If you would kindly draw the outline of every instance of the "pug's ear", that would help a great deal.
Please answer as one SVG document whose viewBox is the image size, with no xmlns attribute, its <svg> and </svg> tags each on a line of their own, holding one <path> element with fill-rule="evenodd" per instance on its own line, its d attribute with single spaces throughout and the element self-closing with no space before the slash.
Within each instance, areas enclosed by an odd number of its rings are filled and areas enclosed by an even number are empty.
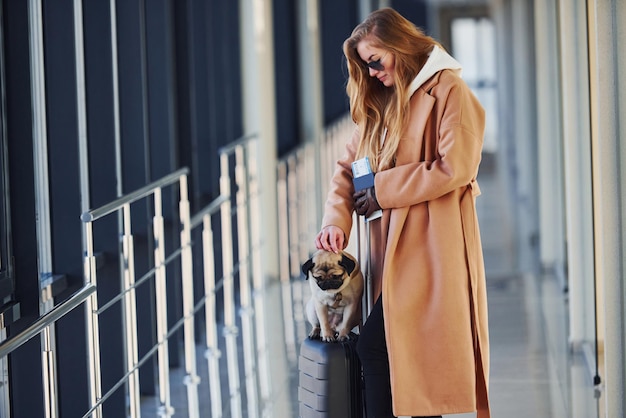
<svg viewBox="0 0 626 418">
<path fill-rule="evenodd" d="M 302 266 L 301 270 L 307 280 L 308 280 L 308 274 L 310 270 L 314 267 L 313 259 L 311 258 L 305 262 Z"/>
<path fill-rule="evenodd" d="M 352 273 L 356 266 L 356 263 L 350 258 L 343 254 L 342 259 L 339 263 L 339 265 L 343 267 L 345 269 L 348 274 L 353 274 Z"/>
</svg>

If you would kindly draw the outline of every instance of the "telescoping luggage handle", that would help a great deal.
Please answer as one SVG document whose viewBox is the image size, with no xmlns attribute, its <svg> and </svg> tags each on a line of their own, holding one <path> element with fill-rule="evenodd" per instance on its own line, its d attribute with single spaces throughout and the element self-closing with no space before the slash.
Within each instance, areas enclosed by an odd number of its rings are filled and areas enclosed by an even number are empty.
<svg viewBox="0 0 626 418">
<path fill-rule="evenodd" d="M 365 283 L 364 288 L 362 304 L 362 319 L 361 323 L 364 324 L 366 320 L 373 308 L 373 286 L 371 274 L 371 260 L 370 253 L 371 249 L 370 244 L 370 220 L 365 219 L 362 217 L 357 215 L 357 231 L 357 257 L 363 273 Z M 361 238 L 362 231 L 364 229 L 364 241 L 365 247 L 363 250 L 362 246 L 363 242 Z"/>
<path fill-rule="evenodd" d="M 362 217 L 357 215 L 357 257 L 363 273 L 365 283 L 362 304 L 362 319 L 361 323 L 364 324 L 373 307 L 373 288 L 371 274 L 370 241 L 370 227 L 369 222 L 382 216 L 382 210 L 377 210 L 367 218 Z M 353 183 L 355 191 L 366 189 L 374 186 L 374 179 L 375 173 L 373 173 L 368 156 L 355 161 L 351 165 L 353 177 Z M 361 231 L 363 226 L 365 230 L 365 251 L 362 251 Z"/>
</svg>

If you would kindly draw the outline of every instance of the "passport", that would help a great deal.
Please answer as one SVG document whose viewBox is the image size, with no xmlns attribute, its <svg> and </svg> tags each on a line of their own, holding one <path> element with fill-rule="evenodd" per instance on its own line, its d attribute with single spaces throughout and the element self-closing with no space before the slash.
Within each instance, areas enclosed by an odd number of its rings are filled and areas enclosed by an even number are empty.
<svg viewBox="0 0 626 418">
<path fill-rule="evenodd" d="M 353 182 L 355 191 L 358 191 L 369 188 L 374 186 L 374 174 L 372 171 L 368 156 L 364 158 L 354 161 L 351 165 L 353 176 Z M 382 217 L 382 210 L 377 210 L 364 220 L 367 222 Z"/>
<path fill-rule="evenodd" d="M 372 172 L 368 156 L 363 158 L 355 161 L 351 164 L 353 176 L 353 182 L 355 191 L 359 191 L 374 186 L 374 173 Z"/>
</svg>

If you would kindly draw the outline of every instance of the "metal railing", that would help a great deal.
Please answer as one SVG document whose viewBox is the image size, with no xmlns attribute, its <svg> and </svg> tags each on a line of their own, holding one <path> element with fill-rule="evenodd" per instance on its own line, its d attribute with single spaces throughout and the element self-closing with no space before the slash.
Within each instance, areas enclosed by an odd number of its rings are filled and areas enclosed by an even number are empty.
<svg viewBox="0 0 626 418">
<path fill-rule="evenodd" d="M 210 408 L 210 417 L 271 417 L 272 399 L 269 364 L 268 333 L 265 328 L 259 209 L 259 190 L 257 158 L 259 144 L 256 136 L 248 136 L 220 149 L 220 195 L 204 208 L 191 216 L 187 185 L 188 169 L 184 168 L 102 206 L 82 214 L 85 240 L 84 285 L 68 299 L 55 307 L 23 331 L 0 344 L 0 358 L 4 358 L 32 338 L 42 334 L 66 315 L 81 306 L 85 309 L 89 395 L 89 408 L 82 417 L 103 417 L 103 405 L 117 391 L 124 390 L 128 417 L 140 417 L 144 406 L 140 396 L 140 369 L 156 358 L 157 377 L 157 415 L 170 418 L 177 411 L 171 400 L 169 345 L 177 342 L 182 331 L 184 370 L 182 381 L 186 389 L 187 405 L 181 405 L 189 417 L 199 417 L 201 408 Z M 320 168 L 316 170 L 316 151 L 311 144 L 303 146 L 278 162 L 278 199 L 280 247 L 280 275 L 287 354 L 293 365 L 297 359 L 297 345 L 306 335 L 303 307 L 306 290 L 303 282 L 290 280 L 300 276 L 300 266 L 310 254 L 319 223 L 320 206 L 311 190 L 321 187 L 321 196 L 325 196 L 334 165 L 353 129 L 352 121 L 346 118 L 326 130 L 318 153 Z M 98 299 L 95 223 L 111 215 L 117 215 L 119 235 L 120 291 L 100 307 Z M 101 365 L 99 318 L 115 306 L 121 311 L 125 358 L 124 371 L 117 381 L 103 389 Z M 135 250 L 132 219 L 130 206 L 139 201 L 148 202 L 152 218 L 144 227 L 151 231 L 152 266 L 140 277 L 135 277 Z M 154 284 L 155 344 L 139 357 L 137 313 L 137 288 L 148 283 Z M 163 198 L 165 187 L 178 192 L 179 244 L 167 254 Z M 181 301 L 166 292 L 167 283 L 177 277 L 168 277 L 168 267 L 175 259 L 180 261 Z M 196 353 L 201 336 L 207 366 L 199 371 Z M 55 416 L 56 393 L 52 392 L 53 399 L 46 400 L 46 416 Z M 182 306 L 182 316 L 168 321 L 168 306 Z M 52 387 L 57 378 L 54 372 L 43 377 L 45 387 Z M 226 377 L 220 368 L 223 350 L 226 358 Z M 204 323 L 203 330 L 196 330 L 197 320 L 201 315 Z M 55 352 L 46 353 L 54 363 Z M 213 228 L 217 223 L 219 230 L 217 238 Z M 207 377 L 206 387 L 201 380 L 200 375 Z M 196 298 L 193 290 L 204 292 Z M 221 268 L 221 278 L 215 273 Z"/>
<path fill-rule="evenodd" d="M 277 190 L 279 213 L 279 229 L 280 243 L 288 243 L 280 248 L 280 277 L 283 282 L 300 275 L 300 266 L 309 257 L 313 247 L 313 240 L 319 229 L 321 218 L 322 204 L 327 194 L 331 178 L 334 172 L 337 160 L 344 154 L 346 141 L 352 136 L 354 124 L 349 116 L 341 119 L 328 127 L 323 134 L 319 146 L 319 150 L 314 149 L 315 145 L 309 143 L 302 146 L 280 159 L 277 166 Z M 315 153 L 320 154 L 319 171 L 316 170 Z M 317 196 L 322 197 L 322 202 L 315 201 Z M 314 192 L 319 189 L 319 193 Z"/>
<path fill-rule="evenodd" d="M 179 185 L 180 198 L 179 203 L 181 247 L 175 255 L 181 255 L 183 293 L 193 292 L 193 279 L 189 262 L 191 248 L 189 244 L 189 206 L 187 184 L 188 169 L 184 168 L 133 192 L 121 197 L 97 209 L 84 213 L 81 218 L 84 223 L 86 242 L 85 269 L 86 282 L 97 285 L 96 261 L 94 251 L 93 223 L 109 214 L 118 213 L 121 232 L 121 273 L 123 286 L 121 292 L 102 307 L 98 308 L 97 293 L 92 294 L 87 301 L 87 337 L 90 392 L 90 409 L 84 416 L 103 417 L 102 404 L 124 384 L 128 398 L 129 415 L 135 417 L 140 415 L 139 367 L 149 360 L 156 351 L 158 362 L 159 416 L 168 417 L 174 414 L 170 397 L 168 338 L 170 334 L 167 321 L 166 266 L 168 262 L 165 258 L 165 240 L 162 189 L 175 183 Z M 99 316 L 119 302 L 122 306 L 122 311 L 126 361 L 125 375 L 103 395 L 101 385 Z M 154 266 L 140 281 L 135 281 L 135 259 L 131 217 L 131 203 L 151 196 L 153 200 L 153 217 L 152 224 L 154 252 Z M 138 353 L 137 305 L 136 288 L 152 277 L 155 285 L 155 308 L 157 328 L 156 332 L 157 344 L 140 360 Z M 185 362 L 190 411 L 197 410 L 197 376 L 195 372 L 195 354 L 189 358 L 186 351 Z M 188 297 L 184 297 L 183 309 L 185 349 L 190 337 L 193 344 L 194 336 L 188 334 L 190 325 L 192 332 L 194 318 L 189 306 Z M 180 328 L 180 322 L 172 330 Z"/>
<path fill-rule="evenodd" d="M 301 266 L 310 256 L 314 249 L 314 238 L 319 230 L 324 201 L 338 160 L 345 151 L 345 145 L 354 131 L 354 124 L 348 115 L 328 127 L 321 136 L 319 143 L 319 149 L 315 150 L 316 145 L 309 143 L 302 146 L 281 158 L 277 166 L 277 190 L 279 221 L 279 275 L 282 289 L 283 313 L 287 352 L 290 362 L 297 362 L 298 343 L 306 338 L 308 326 L 304 311 L 305 300 L 309 291 L 306 282 L 292 279 L 301 277 Z M 357 255 L 357 237 L 351 240 L 347 250 Z M 317 196 L 321 196 L 322 202 L 316 201 Z M 319 153 L 319 162 L 316 162 L 316 153 Z M 358 228 L 352 228 L 355 233 Z"/>
<path fill-rule="evenodd" d="M 85 235 L 84 286 L 22 332 L 0 344 L 0 358 L 4 358 L 29 340 L 41 334 L 70 312 L 82 305 L 85 309 L 89 391 L 89 408 L 82 417 L 103 417 L 103 404 L 117 391 L 125 390 L 127 416 L 140 417 L 142 409 L 139 378 L 140 368 L 156 357 L 158 376 L 158 416 L 171 417 L 175 412 L 171 397 L 169 343 L 177 343 L 181 329 L 184 349 L 184 383 L 187 394 L 187 417 L 200 417 L 199 375 L 206 373 L 208 383 L 203 400 L 210 399 L 211 417 L 222 417 L 227 409 L 233 418 L 243 418 L 242 395 L 245 396 L 245 417 L 262 416 L 271 402 L 263 300 L 259 295 L 263 287 L 260 252 L 258 177 L 256 159 L 258 143 L 256 136 L 248 136 L 220 149 L 220 196 L 191 217 L 187 186 L 188 169 L 184 168 L 100 207 L 81 214 Z M 121 291 L 99 307 L 98 294 L 94 226 L 100 219 L 116 214 L 119 223 L 120 237 L 119 251 Z M 125 371 L 113 385 L 102 388 L 99 317 L 115 306 L 121 306 L 125 357 Z M 131 205 L 141 200 L 147 201 L 153 216 L 147 226 L 152 232 L 153 264 L 141 278 L 135 278 L 135 254 Z M 137 288 L 149 282 L 155 283 L 154 312 L 156 319 L 156 343 L 139 359 L 137 312 Z M 179 195 L 178 204 L 180 244 L 167 255 L 163 208 L 163 188 L 178 188 Z M 169 280 L 167 266 L 179 258 L 182 302 L 165 292 Z M 223 405 L 223 377 L 220 372 L 221 346 L 218 331 L 221 326 L 226 354 L 228 389 L 228 406 Z M 197 334 L 204 334 L 206 369 L 200 374 L 197 369 Z M 172 304 L 182 305 L 182 316 L 168 324 L 168 306 Z M 222 278 L 216 280 L 215 255 L 221 253 Z M 196 316 L 204 313 L 205 328 L 196 333 Z M 243 357 L 245 391 L 240 386 L 239 360 Z M 223 299 L 222 325 L 217 319 L 220 295 Z M 213 221 L 219 224 L 219 243 L 214 242 Z M 52 399 L 45 406 L 48 417 L 58 400 Z M 57 375 L 44 376 L 44 386 L 56 381 Z M 202 287 L 203 295 L 196 301 L 193 291 Z M 198 247 L 199 257 L 195 261 L 193 247 Z M 196 231 L 200 239 L 194 242 L 191 235 Z M 243 348 L 243 356 L 239 352 L 240 344 Z"/>
</svg>

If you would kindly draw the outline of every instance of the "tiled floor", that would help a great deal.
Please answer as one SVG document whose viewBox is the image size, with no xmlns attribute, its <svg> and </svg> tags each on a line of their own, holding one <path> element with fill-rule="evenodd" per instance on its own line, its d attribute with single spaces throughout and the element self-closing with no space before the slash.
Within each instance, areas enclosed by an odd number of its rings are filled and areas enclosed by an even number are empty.
<svg viewBox="0 0 626 418">
<path fill-rule="evenodd" d="M 493 418 L 598 418 L 601 401 L 596 396 L 587 362 L 581 354 L 571 354 L 567 340 L 567 299 L 553 276 L 514 272 L 513 233 L 508 225 L 510 217 L 503 188 L 494 166 L 487 163 L 479 178 L 483 194 L 479 199 L 479 216 L 481 224 L 487 273 L 491 354 L 490 396 Z M 297 357 L 299 342 L 305 338 L 309 326 L 305 324 L 302 307 L 309 289 L 299 277 L 289 283 L 268 285 L 263 294 L 255 296 L 261 305 L 255 312 L 255 336 L 249 337 L 257 343 L 258 352 L 251 386 L 246 384 L 242 348 L 239 342 L 239 384 L 233 392 L 240 396 L 230 397 L 225 346 L 220 359 L 222 417 L 298 418 L 297 388 L 298 384 Z M 177 416 L 186 416 L 187 397 L 182 370 L 172 370 L 172 400 Z M 211 416 L 209 382 L 203 350 L 198 347 L 198 368 L 202 381 L 199 389 L 202 418 Z M 144 399 L 142 416 L 157 417 L 155 399 Z M 476 414 L 460 414 L 455 418 L 471 418 Z M 245 393 L 255 393 L 258 401 L 247 397 Z M 234 412 L 240 406 L 241 414 Z"/>
<path fill-rule="evenodd" d="M 564 305 L 558 306 L 560 299 L 553 280 L 549 277 L 539 278 L 529 276 L 504 278 L 490 282 L 488 289 L 490 316 L 491 372 L 490 383 L 492 414 L 493 418 L 597 418 L 599 406 L 588 369 L 582 356 L 570 356 L 564 336 L 564 322 L 559 323 Z M 267 402 L 260 404 L 257 415 L 248 410 L 242 355 L 239 361 L 242 417 L 298 418 L 297 383 L 297 342 L 304 338 L 307 327 L 297 308 L 290 318 L 283 317 L 278 307 L 290 296 L 294 304 L 301 304 L 298 294 L 306 295 L 306 287 L 296 281 L 285 287 L 276 284 L 267 288 L 265 298 L 271 317 L 264 318 L 268 324 L 266 357 L 269 374 L 267 391 L 269 395 Z M 176 410 L 176 416 L 186 417 L 186 387 L 182 384 L 184 371 L 177 369 L 172 371 L 172 402 Z M 231 405 L 228 395 L 228 384 L 226 358 L 221 358 L 222 404 L 223 417 L 232 417 Z M 201 417 L 211 417 L 207 371 L 201 372 L 202 382 L 200 389 Z M 145 399 L 141 416 L 156 417 L 156 399 Z M 206 370 L 206 361 L 199 346 L 198 371 Z M 449 417 L 470 418 L 476 414 L 462 414 Z M 549 349 L 548 344 L 554 344 L 555 348 Z M 548 325 L 544 320 L 549 313 Z M 289 336 L 285 329 L 293 330 Z M 259 384 L 259 394 L 263 390 Z"/>
</svg>

